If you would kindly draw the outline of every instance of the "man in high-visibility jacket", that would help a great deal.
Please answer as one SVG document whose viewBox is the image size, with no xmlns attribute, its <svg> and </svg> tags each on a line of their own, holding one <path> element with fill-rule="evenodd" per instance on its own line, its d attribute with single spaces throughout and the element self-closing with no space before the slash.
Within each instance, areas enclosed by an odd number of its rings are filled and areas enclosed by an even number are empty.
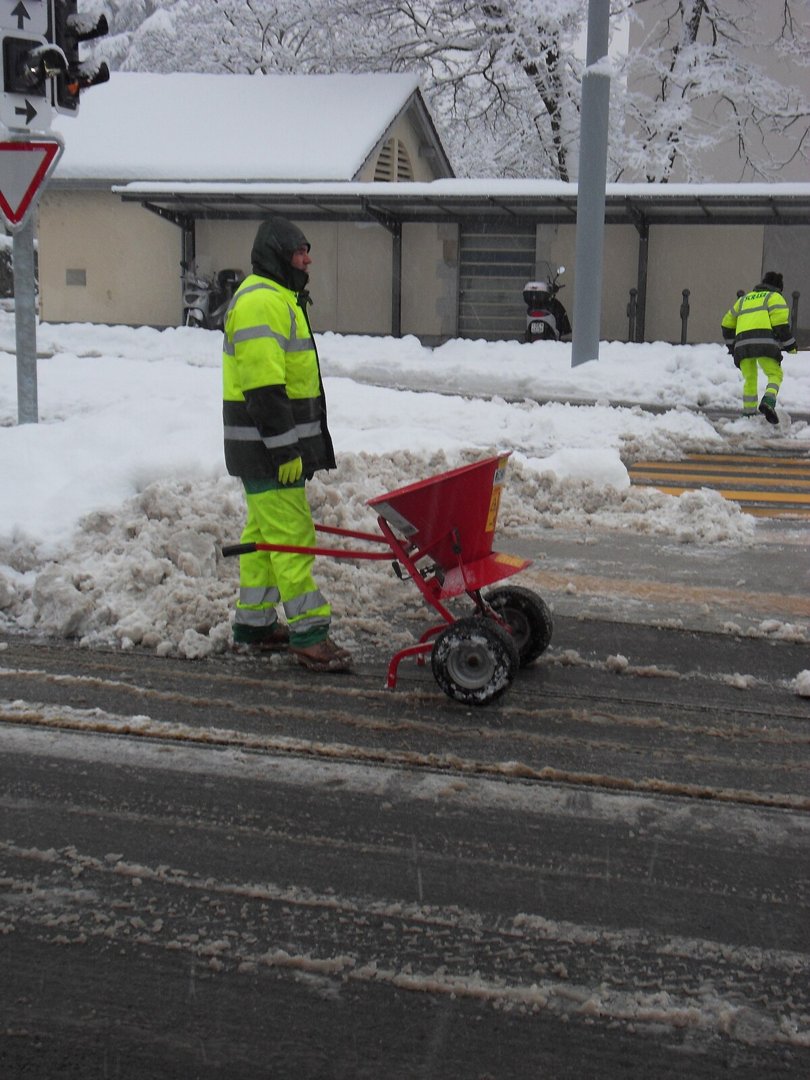
<svg viewBox="0 0 810 1080">
<path fill-rule="evenodd" d="M 770 424 L 776 425 L 779 421 L 776 411 L 776 399 L 783 380 L 781 361 L 783 352 L 797 352 L 797 344 L 790 327 L 790 318 L 788 306 L 782 294 L 783 278 L 781 273 L 770 271 L 764 275 L 761 283 L 734 303 L 722 320 L 723 338 L 743 378 L 743 414 L 749 417 L 761 412 Z M 758 371 L 761 367 L 768 384 L 760 401 L 758 395 Z"/>
<path fill-rule="evenodd" d="M 326 407 L 317 352 L 307 314 L 310 245 L 300 228 L 281 216 L 261 222 L 251 252 L 252 271 L 239 286 L 226 314 L 223 350 L 223 411 L 225 456 L 227 472 L 242 479 L 248 515 L 240 542 L 314 548 L 315 530 L 304 484 L 317 470 L 334 468 L 336 463 L 327 424 Z M 352 657 L 330 639 L 331 609 L 312 576 L 313 554 L 261 550 L 240 556 L 240 587 L 232 633 L 235 645 L 270 651 L 287 649 L 307 668 L 318 671 L 347 671 Z M 287 625 L 278 620 L 276 604 L 282 603 Z"/>
</svg>

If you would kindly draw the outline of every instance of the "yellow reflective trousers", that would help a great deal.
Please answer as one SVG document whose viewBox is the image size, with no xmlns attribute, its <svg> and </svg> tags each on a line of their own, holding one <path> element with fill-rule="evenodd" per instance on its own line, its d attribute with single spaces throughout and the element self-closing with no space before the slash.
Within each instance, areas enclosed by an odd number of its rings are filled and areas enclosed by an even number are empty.
<svg viewBox="0 0 810 1080">
<path fill-rule="evenodd" d="M 282 603 L 293 642 L 304 646 L 326 638 L 331 618 L 331 608 L 321 593 L 312 575 L 314 556 L 308 554 L 268 551 L 259 551 L 240 556 L 240 590 L 234 625 L 235 638 L 243 628 L 250 635 L 274 625 L 277 619 L 275 604 Z M 303 481 L 296 484 L 252 493 L 246 489 L 247 520 L 241 536 L 241 543 L 264 543 L 310 547 L 316 545 L 316 535 Z"/>
<path fill-rule="evenodd" d="M 743 380 L 743 408 L 744 414 L 757 414 L 760 399 L 758 393 L 758 369 L 761 368 L 767 380 L 767 384 L 763 397 L 768 397 L 775 405 L 776 398 L 783 379 L 783 371 L 780 363 L 769 357 L 753 357 L 740 360 L 739 367 Z"/>
</svg>

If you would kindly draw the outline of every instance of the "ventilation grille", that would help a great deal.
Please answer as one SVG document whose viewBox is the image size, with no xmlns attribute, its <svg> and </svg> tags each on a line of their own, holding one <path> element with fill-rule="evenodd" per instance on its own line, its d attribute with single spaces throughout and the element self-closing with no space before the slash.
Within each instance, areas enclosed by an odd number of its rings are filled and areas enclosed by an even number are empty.
<svg viewBox="0 0 810 1080">
<path fill-rule="evenodd" d="M 413 172 L 409 155 L 404 143 L 399 139 L 391 138 L 381 148 L 376 165 L 374 177 L 374 181 L 413 181 Z"/>
</svg>

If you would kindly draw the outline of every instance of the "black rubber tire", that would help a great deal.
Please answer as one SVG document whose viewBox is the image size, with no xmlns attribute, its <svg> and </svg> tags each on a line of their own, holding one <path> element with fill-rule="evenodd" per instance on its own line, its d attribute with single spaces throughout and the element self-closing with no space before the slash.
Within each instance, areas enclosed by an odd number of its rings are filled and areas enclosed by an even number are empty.
<svg viewBox="0 0 810 1080">
<path fill-rule="evenodd" d="M 432 670 L 438 685 L 452 699 L 468 705 L 482 706 L 496 700 L 510 685 L 520 666 L 517 647 L 510 633 L 493 621 L 476 615 L 458 620 L 447 627 L 436 638 L 431 655 Z"/>
<path fill-rule="evenodd" d="M 521 668 L 537 659 L 547 649 L 552 637 L 553 629 L 553 621 L 550 609 L 539 595 L 528 589 L 518 586 L 504 586 L 493 590 L 484 597 L 486 601 L 509 626 L 519 654 Z"/>
</svg>

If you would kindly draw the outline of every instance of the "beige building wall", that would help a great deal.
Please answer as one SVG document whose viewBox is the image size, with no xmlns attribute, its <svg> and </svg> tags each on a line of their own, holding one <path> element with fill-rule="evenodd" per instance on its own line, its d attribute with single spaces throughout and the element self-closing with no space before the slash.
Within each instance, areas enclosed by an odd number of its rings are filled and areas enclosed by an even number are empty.
<svg viewBox="0 0 810 1080">
<path fill-rule="evenodd" d="M 209 278 L 216 272 L 225 269 L 237 269 L 246 277 L 251 271 L 250 256 L 258 222 L 238 220 L 228 221 L 201 219 L 195 224 L 196 254 L 196 269 L 201 276 Z"/>
<path fill-rule="evenodd" d="M 761 274 L 763 226 L 651 226 L 649 236 L 645 340 L 679 342 L 681 337 L 681 309 L 683 289 L 690 289 L 687 339 L 690 344 L 720 340 L 719 322 L 740 288 L 752 288 Z M 639 233 L 633 226 L 611 225 L 605 227 L 600 332 L 600 340 L 628 341 L 630 289 L 638 287 Z M 565 285 L 559 296 L 575 325 L 576 226 L 539 226 L 537 232 L 537 258 L 567 267 L 560 279 Z"/>
<path fill-rule="evenodd" d="M 386 229 L 376 223 L 326 222 L 296 221 L 310 242 L 312 259 L 309 290 L 313 299 L 310 315 L 315 331 L 391 334 L 392 322 L 392 294 L 391 290 L 392 240 Z M 259 223 L 259 219 L 244 221 L 199 220 L 196 227 L 196 262 L 198 271 L 205 276 L 226 268 L 241 269 L 245 275 L 251 272 L 250 253 Z"/>
<path fill-rule="evenodd" d="M 721 341 L 720 321 L 735 298 L 738 289 L 747 289 L 756 284 L 761 273 L 763 226 L 665 226 L 650 228 L 646 329 L 646 341 L 680 342 L 681 336 L 680 310 L 683 289 L 690 288 L 687 342 L 693 343 Z"/>
<path fill-rule="evenodd" d="M 631 288 L 636 286 L 638 262 L 638 232 L 631 226 L 607 226 L 604 233 L 603 281 L 602 286 L 600 336 L 601 340 L 626 340 L 628 333 L 627 306 Z M 539 269 L 548 261 L 554 270 L 563 265 L 566 271 L 559 276 L 559 282 L 565 287 L 557 294 L 567 311 L 573 326 L 575 319 L 576 249 L 576 227 L 572 225 L 542 225 L 537 227 L 536 242 L 536 256 Z"/>
<path fill-rule="evenodd" d="M 401 327 L 403 335 L 413 334 L 428 342 L 443 341 L 456 335 L 458 323 L 459 229 L 456 224 L 404 224 L 402 234 L 402 286 Z"/>
<path fill-rule="evenodd" d="M 740 288 L 752 288 L 761 274 L 763 226 L 655 226 L 650 228 L 645 328 L 645 340 L 679 342 L 681 337 L 681 310 L 683 288 L 690 289 L 687 339 L 690 344 L 720 340 L 719 322 Z M 631 288 L 637 287 L 639 252 L 639 232 L 632 226 L 609 225 L 605 228 L 600 331 L 600 339 L 626 341 L 629 334 L 628 306 Z M 537 228 L 537 264 L 547 260 L 555 267 L 563 265 L 567 268 L 559 280 L 566 286 L 558 295 L 575 325 L 576 226 L 543 225 Z"/>
<path fill-rule="evenodd" d="M 118 196 L 103 192 L 48 192 L 43 196 L 38 224 L 41 314 L 43 321 L 178 326 L 182 321 L 181 229 L 133 203 L 123 203 Z M 649 241 L 646 340 L 680 341 L 682 289 L 690 288 L 689 343 L 719 340 L 719 321 L 738 290 L 752 287 L 762 273 L 764 226 L 672 226 L 651 226 Z M 300 222 L 312 245 L 311 316 L 315 330 L 389 335 L 392 331 L 393 240 L 387 230 L 375 223 Z M 458 226 L 451 224 L 406 224 L 402 232 L 401 330 L 434 344 L 458 334 Z M 636 285 L 639 239 L 633 226 L 609 226 L 605 228 L 601 339 L 626 341 L 628 333 L 627 307 L 630 289 Z M 203 274 L 231 267 L 250 273 L 250 253 L 258 221 L 199 221 L 197 227 L 198 267 Z M 575 324 L 576 228 L 566 225 L 537 228 L 536 259 L 566 266 L 560 297 Z M 786 273 L 786 293 L 798 286 Z M 788 269 L 785 260 L 774 268 Z"/>
<path fill-rule="evenodd" d="M 392 267 L 393 239 L 386 229 L 377 224 L 339 223 L 337 227 L 337 249 L 335 289 L 337 303 L 333 329 L 338 332 L 354 332 L 376 334 L 390 334 L 392 327 Z"/>
<path fill-rule="evenodd" d="M 181 259 L 181 229 L 134 204 L 122 203 L 120 197 L 107 192 L 49 191 L 44 194 L 40 205 L 37 232 L 38 239 L 41 319 L 51 322 L 90 322 L 114 324 L 167 326 L 180 324 L 182 308 Z"/>
<path fill-rule="evenodd" d="M 601 340 L 628 340 L 629 324 L 627 309 L 630 300 L 630 289 L 637 287 L 639 235 L 634 226 L 616 225 L 607 227 L 605 231 L 602 287 Z"/>
<path fill-rule="evenodd" d="M 392 332 L 393 239 L 386 229 L 375 223 L 326 223 L 297 221 L 312 245 L 312 263 L 309 288 L 314 301 L 310 313 L 315 330 L 349 333 L 388 334 Z M 457 332 L 458 248 L 458 225 L 405 224 L 402 232 L 401 307 L 402 334 L 415 334 L 427 340 L 444 340 Z M 250 273 L 250 253 L 259 221 L 212 221 L 198 221 L 196 228 L 197 267 L 206 276 L 219 269 L 233 268 Z"/>
<path fill-rule="evenodd" d="M 561 266 L 565 267 L 565 272 L 559 275 L 559 284 L 565 286 L 557 296 L 570 314 L 572 310 L 576 236 L 575 226 L 550 224 L 536 226 L 536 245 L 537 277 L 541 275 L 547 261 L 554 271 Z"/>
</svg>

